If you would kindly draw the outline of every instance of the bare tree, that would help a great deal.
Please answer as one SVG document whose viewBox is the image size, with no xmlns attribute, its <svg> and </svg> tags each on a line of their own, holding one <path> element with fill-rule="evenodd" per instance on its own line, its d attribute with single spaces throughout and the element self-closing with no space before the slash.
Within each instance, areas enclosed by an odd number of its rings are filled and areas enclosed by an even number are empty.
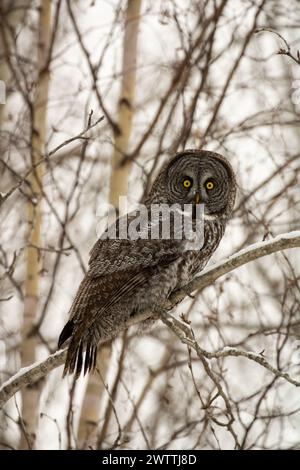
<svg viewBox="0 0 300 470">
<path fill-rule="evenodd" d="M 21 358 L 23 367 L 35 362 L 37 341 L 37 337 L 32 334 L 32 329 L 37 317 L 38 309 L 40 274 L 42 268 L 38 247 L 42 245 L 41 235 L 42 215 L 41 201 L 43 190 L 43 183 L 44 163 L 36 167 L 37 163 L 45 153 L 46 126 L 49 82 L 50 74 L 49 67 L 50 59 L 49 55 L 51 36 L 51 0 L 42 0 L 40 13 L 38 35 L 37 81 L 34 100 L 30 107 L 30 111 L 32 122 L 30 147 L 31 151 L 31 163 L 34 169 L 27 179 L 30 190 L 27 205 L 27 220 L 29 233 L 26 257 L 27 271 L 24 287 L 24 323 L 22 331 Z M 38 419 L 38 409 L 36 405 L 39 400 L 39 387 L 24 389 L 22 396 L 22 416 L 27 432 L 22 434 L 21 448 L 32 448 L 35 438 Z"/>
<path fill-rule="evenodd" d="M 1 183 L 0 299 L 1 447 L 12 448 L 55 448 L 250 449 L 297 448 L 299 444 L 299 250 L 299 177 L 300 173 L 299 140 L 299 9 L 298 2 L 218 0 L 214 2 L 190 0 L 158 2 L 127 0 L 87 3 L 55 0 L 34 2 L 8 1 L 1 6 L 0 78 L 7 84 L 7 103 L 1 106 Z M 58 337 L 78 285 L 86 269 L 89 251 L 97 237 L 98 209 L 106 201 L 116 204 L 119 196 L 127 193 L 136 203 L 145 197 L 157 172 L 167 156 L 181 149 L 198 147 L 226 153 L 237 173 L 239 190 L 233 219 L 209 267 L 184 291 L 175 294 L 162 306 L 161 317 L 151 330 L 137 335 L 138 324 L 153 312 L 146 311 L 130 321 L 119 335 L 100 349 L 96 375 L 74 382 L 72 377 L 60 380 L 65 351 L 56 351 Z"/>
<path fill-rule="evenodd" d="M 141 7 L 141 0 L 128 0 L 126 10 L 123 52 L 122 75 L 121 90 L 118 105 L 118 119 L 114 126 L 114 140 L 112 162 L 112 167 L 110 179 L 110 189 L 109 202 L 118 209 L 119 196 L 126 195 L 127 191 L 129 175 L 132 164 L 130 161 L 122 164 L 124 158 L 128 152 L 133 120 L 137 61 L 137 49 L 139 22 L 139 18 Z M 99 350 L 97 362 L 99 370 L 99 375 L 90 375 L 82 407 L 78 433 L 78 441 L 80 446 L 88 447 L 95 444 L 95 434 L 101 414 L 101 406 L 103 394 L 105 389 L 104 384 L 108 371 L 112 352 L 111 343 Z"/>
</svg>

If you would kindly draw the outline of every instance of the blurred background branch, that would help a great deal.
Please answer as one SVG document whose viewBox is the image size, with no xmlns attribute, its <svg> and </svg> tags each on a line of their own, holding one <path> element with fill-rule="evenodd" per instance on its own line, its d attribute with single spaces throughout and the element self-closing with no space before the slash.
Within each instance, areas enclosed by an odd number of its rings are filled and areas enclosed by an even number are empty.
<svg viewBox="0 0 300 470">
<path fill-rule="evenodd" d="M 211 449 L 244 448 L 293 448 L 298 446 L 300 413 L 297 388 L 282 378 L 289 377 L 298 384 L 300 369 L 300 319 L 299 248 L 297 234 L 285 235 L 300 229 L 299 157 L 300 129 L 299 25 L 300 9 L 299 1 L 219 0 L 213 2 L 193 0 L 155 2 L 130 0 L 94 1 L 2 0 L 0 8 L 0 79 L 5 85 L 0 107 L 0 376 L 3 400 L 14 394 L 0 410 L 0 448 L 200 448 Z M 143 200 L 165 158 L 179 150 L 204 147 L 227 155 L 237 173 L 239 189 L 234 216 L 209 268 L 189 288 L 190 297 L 184 291 L 173 297 L 175 319 L 184 314 L 182 327 L 190 325 L 183 335 L 195 334 L 196 343 L 184 345 L 161 321 L 140 335 L 137 327 L 129 328 L 100 350 L 97 374 L 74 383 L 72 378 L 61 381 L 62 352 L 55 353 L 59 333 L 86 267 L 89 250 L 101 233 L 101 209 L 104 203 L 117 203 L 119 195 L 127 194 L 131 205 Z M 40 364 L 24 371 L 21 366 L 34 363 Z M 270 364 L 272 371 L 253 359 Z M 249 262 L 266 253 L 275 254 Z M 16 390 L 30 381 L 32 386 Z M 195 344 L 202 348 L 198 357 Z"/>
</svg>

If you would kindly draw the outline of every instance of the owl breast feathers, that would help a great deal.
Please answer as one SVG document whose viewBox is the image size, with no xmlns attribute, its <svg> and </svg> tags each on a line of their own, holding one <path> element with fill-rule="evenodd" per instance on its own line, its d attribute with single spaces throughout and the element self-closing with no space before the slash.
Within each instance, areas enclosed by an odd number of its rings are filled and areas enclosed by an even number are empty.
<svg viewBox="0 0 300 470">
<path fill-rule="evenodd" d="M 149 215 L 153 205 L 163 204 L 168 206 L 189 204 L 193 208 L 200 204 L 204 204 L 204 224 L 202 244 L 189 250 L 185 237 L 175 237 L 172 229 L 168 239 L 163 236 L 153 239 L 150 232 L 148 238 L 117 238 L 101 237 L 96 243 L 90 253 L 89 268 L 80 285 L 70 310 L 69 318 L 60 335 L 58 346 L 68 345 L 64 374 L 75 372 L 77 377 L 83 369 L 85 373 L 95 368 L 98 343 L 114 336 L 123 328 L 130 317 L 145 309 L 156 309 L 168 298 L 171 293 L 187 284 L 205 265 L 217 247 L 223 235 L 227 221 L 231 215 L 234 204 L 236 189 L 234 173 L 228 161 L 219 154 L 207 151 L 187 150 L 176 155 L 164 166 L 155 180 L 145 203 Z M 128 215 L 128 225 L 132 219 L 132 215 Z"/>
</svg>

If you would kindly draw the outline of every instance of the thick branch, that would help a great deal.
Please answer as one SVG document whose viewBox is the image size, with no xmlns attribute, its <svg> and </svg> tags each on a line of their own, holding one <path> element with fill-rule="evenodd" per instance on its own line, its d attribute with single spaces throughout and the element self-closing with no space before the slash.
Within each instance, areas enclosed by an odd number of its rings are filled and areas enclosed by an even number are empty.
<svg viewBox="0 0 300 470">
<path fill-rule="evenodd" d="M 198 290 L 202 290 L 211 284 L 220 277 L 230 272 L 239 267 L 257 259 L 276 252 L 291 248 L 300 247 L 300 230 L 282 234 L 281 234 L 268 241 L 260 242 L 251 245 L 245 249 L 241 250 L 227 259 L 220 262 L 202 271 L 200 275 L 195 278 L 192 282 L 188 284 L 184 290 L 178 291 L 170 297 L 170 301 L 173 306 L 182 301 L 186 295 Z"/>
<path fill-rule="evenodd" d="M 1 386 L 0 391 L 0 408 L 17 392 L 25 386 L 31 385 L 39 380 L 56 368 L 62 365 L 66 359 L 67 347 L 50 355 L 45 359 L 37 362 L 27 367 L 21 369 Z M 146 319 L 151 315 L 151 311 L 143 312 L 134 318 L 129 319 L 125 324 L 123 330 Z"/>
<path fill-rule="evenodd" d="M 205 270 L 182 290 L 175 292 L 166 303 L 162 305 L 162 310 L 172 308 L 195 290 L 199 291 L 210 285 L 220 277 L 249 262 L 267 255 L 290 248 L 300 247 L 300 230 L 288 233 L 282 234 L 269 241 L 261 242 L 254 244 L 223 261 Z M 40 379 L 58 366 L 62 365 L 65 359 L 66 349 L 55 353 L 49 356 L 44 360 L 26 368 L 22 369 L 14 376 L 4 383 L 0 389 L 0 407 L 19 390 L 23 387 L 31 384 Z M 122 329 L 125 329 L 144 320 L 154 314 L 150 309 L 140 313 L 125 323 Z M 236 350 L 225 350 L 227 355 L 236 355 Z M 264 367 L 266 367 L 266 362 L 259 356 L 257 356 Z M 287 379 L 286 374 L 281 374 L 282 377 Z M 253 360 L 253 357 L 246 357 Z M 268 366 L 267 368 L 272 371 Z"/>
</svg>

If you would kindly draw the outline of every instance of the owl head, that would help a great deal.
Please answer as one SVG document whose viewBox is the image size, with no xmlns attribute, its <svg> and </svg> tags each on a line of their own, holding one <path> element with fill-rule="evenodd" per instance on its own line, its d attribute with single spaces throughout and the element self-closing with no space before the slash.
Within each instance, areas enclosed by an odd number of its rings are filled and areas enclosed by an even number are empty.
<svg viewBox="0 0 300 470">
<path fill-rule="evenodd" d="M 159 174 L 153 185 L 148 198 L 149 202 L 166 203 L 171 205 L 176 203 L 183 204 L 204 204 L 205 213 L 209 215 L 214 215 L 219 216 L 223 215 L 228 216 L 231 214 L 234 204 L 236 191 L 236 183 L 233 170 L 227 159 L 219 154 L 214 152 L 202 150 L 187 150 L 177 154 L 168 161 Z"/>
</svg>

